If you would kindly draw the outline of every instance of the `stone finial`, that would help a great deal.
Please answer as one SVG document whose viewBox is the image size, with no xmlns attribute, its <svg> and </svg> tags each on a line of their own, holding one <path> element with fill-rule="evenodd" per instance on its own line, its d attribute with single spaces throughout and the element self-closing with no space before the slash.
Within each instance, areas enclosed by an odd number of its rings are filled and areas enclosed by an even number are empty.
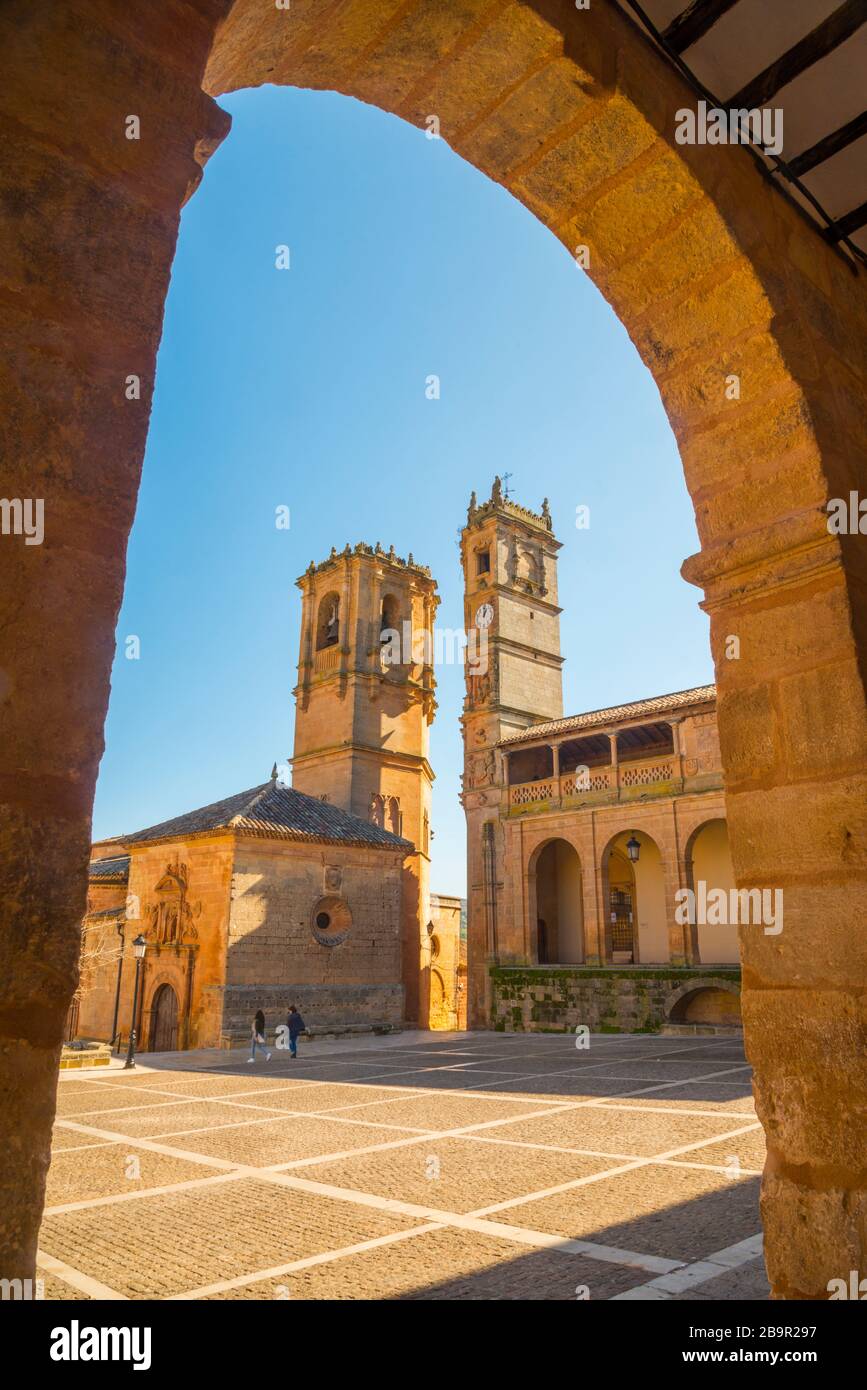
<svg viewBox="0 0 867 1390">
<path fill-rule="evenodd" d="M 495 476 L 495 477 L 492 489 L 491 500 L 495 505 L 500 505 L 502 501 L 502 484 L 500 476 Z"/>
<path fill-rule="evenodd" d="M 407 562 L 406 562 L 408 566 L 414 566 L 414 562 L 413 553 L 410 551 L 407 558 Z"/>
<path fill-rule="evenodd" d="M 330 552 L 330 559 L 336 558 L 337 552 L 335 546 L 332 546 Z"/>
<path fill-rule="evenodd" d="M 379 540 L 377 540 L 374 550 L 374 554 L 378 556 L 383 553 L 383 549 Z"/>
<path fill-rule="evenodd" d="M 396 558 L 395 553 L 395 548 L 393 544 L 391 544 L 388 553 L 388 558 L 393 561 Z"/>
<path fill-rule="evenodd" d="M 472 522 L 475 516 L 477 509 L 477 495 L 474 489 L 471 493 L 467 515 L 467 519 L 468 523 Z"/>
<path fill-rule="evenodd" d="M 271 773 L 271 781 L 276 783 L 278 775 L 278 770 L 276 762 L 274 762 Z"/>
<path fill-rule="evenodd" d="M 541 515 L 548 528 L 551 529 L 552 521 L 549 504 L 549 500 L 546 496 L 542 501 Z"/>
</svg>

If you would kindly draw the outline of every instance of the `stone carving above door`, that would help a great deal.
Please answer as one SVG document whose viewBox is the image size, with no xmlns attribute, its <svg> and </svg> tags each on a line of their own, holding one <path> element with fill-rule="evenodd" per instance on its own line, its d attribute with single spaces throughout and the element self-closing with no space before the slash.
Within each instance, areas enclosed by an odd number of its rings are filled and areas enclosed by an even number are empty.
<svg viewBox="0 0 867 1390">
<path fill-rule="evenodd" d="M 158 900 L 149 910 L 148 934 L 153 936 L 155 945 L 180 945 L 186 940 L 196 940 L 198 935 L 194 922 L 202 913 L 201 901 L 192 907 L 188 900 L 188 866 L 178 860 L 174 864 L 169 863 L 153 890 Z"/>
</svg>

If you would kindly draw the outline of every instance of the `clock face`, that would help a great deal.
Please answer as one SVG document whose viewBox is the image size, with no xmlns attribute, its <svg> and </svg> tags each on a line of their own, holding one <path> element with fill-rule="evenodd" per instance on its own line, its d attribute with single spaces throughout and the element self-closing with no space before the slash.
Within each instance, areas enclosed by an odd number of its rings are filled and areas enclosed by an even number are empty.
<svg viewBox="0 0 867 1390">
<path fill-rule="evenodd" d="M 492 623 L 494 616 L 494 611 L 492 605 L 486 602 L 479 606 L 475 615 L 475 622 L 478 628 L 486 628 Z"/>
</svg>

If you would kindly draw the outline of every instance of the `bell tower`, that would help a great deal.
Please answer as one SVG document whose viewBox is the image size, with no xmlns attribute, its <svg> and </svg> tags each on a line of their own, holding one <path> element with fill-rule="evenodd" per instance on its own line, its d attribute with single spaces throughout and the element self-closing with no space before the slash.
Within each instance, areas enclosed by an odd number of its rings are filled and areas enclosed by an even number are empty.
<svg viewBox="0 0 867 1390">
<path fill-rule="evenodd" d="M 429 761 L 429 728 L 434 716 L 433 630 L 438 597 L 430 570 L 383 548 L 360 543 L 309 567 L 297 581 L 303 596 L 292 778 L 294 789 L 328 801 L 411 841 L 414 847 L 404 864 L 402 902 L 402 954 L 407 1020 L 427 1026 L 427 1000 L 422 975 L 429 919 L 430 805 L 433 774 Z"/>
<path fill-rule="evenodd" d="M 462 721 L 464 748 L 463 802 L 467 825 L 469 1000 L 470 1027 L 488 1025 L 487 964 L 498 960 L 504 876 L 501 812 L 507 793 L 502 756 L 496 748 L 500 740 L 534 724 L 562 718 L 563 708 L 556 556 L 562 544 L 554 538 L 547 498 L 538 515 L 505 496 L 500 478 L 495 478 L 490 500 L 479 505 L 473 492 L 460 542 L 464 580 L 464 618 L 467 632 L 466 691 Z"/>
</svg>

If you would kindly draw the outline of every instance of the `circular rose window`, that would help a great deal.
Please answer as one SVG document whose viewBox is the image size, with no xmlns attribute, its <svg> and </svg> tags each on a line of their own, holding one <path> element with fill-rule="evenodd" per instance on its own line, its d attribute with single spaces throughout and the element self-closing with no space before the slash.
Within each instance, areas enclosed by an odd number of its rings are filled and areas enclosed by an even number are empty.
<svg viewBox="0 0 867 1390">
<path fill-rule="evenodd" d="M 329 895 L 318 900 L 314 905 L 311 915 L 311 924 L 314 937 L 322 945 L 328 947 L 337 946 L 347 939 L 352 927 L 352 916 L 349 906 L 343 898 L 333 895 Z"/>
</svg>

